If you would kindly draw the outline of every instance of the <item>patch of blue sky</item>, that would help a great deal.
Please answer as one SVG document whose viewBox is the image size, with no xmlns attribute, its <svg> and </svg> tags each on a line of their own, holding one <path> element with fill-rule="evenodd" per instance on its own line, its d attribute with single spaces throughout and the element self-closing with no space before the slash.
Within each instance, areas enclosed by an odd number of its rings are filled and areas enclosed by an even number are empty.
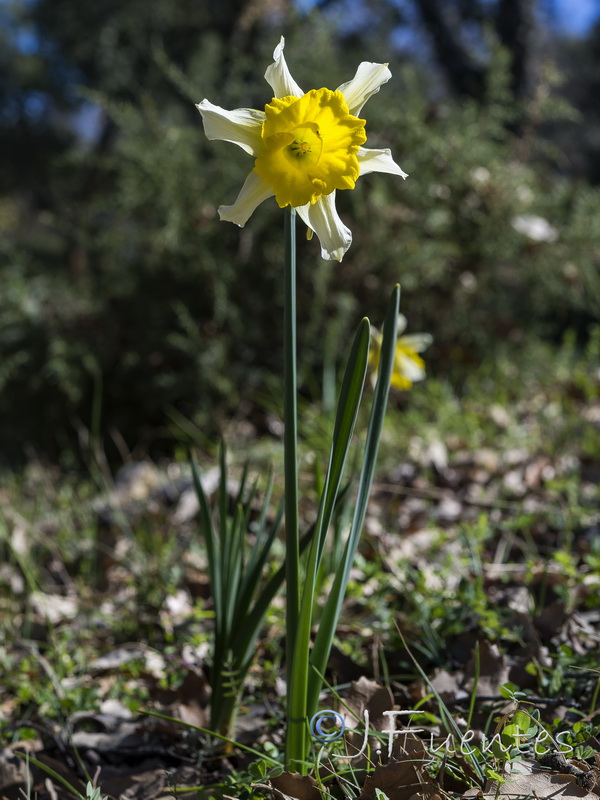
<svg viewBox="0 0 600 800">
<path fill-rule="evenodd" d="M 600 20 L 600 3 L 596 0 L 546 0 L 546 4 L 550 13 L 552 28 L 576 36 L 584 36 L 590 28 Z"/>
<path fill-rule="evenodd" d="M 540 0 L 538 10 L 554 29 L 573 35 L 585 35 L 590 28 L 600 20 L 600 0 Z M 417 5 L 413 0 L 392 0 L 406 15 L 408 20 L 418 16 Z M 301 13 L 308 13 L 321 4 L 319 0 L 294 0 L 296 6 Z M 357 9 L 362 5 L 369 5 L 362 0 L 355 0 L 355 5 Z M 485 5 L 493 5 L 494 0 L 480 0 Z"/>
</svg>

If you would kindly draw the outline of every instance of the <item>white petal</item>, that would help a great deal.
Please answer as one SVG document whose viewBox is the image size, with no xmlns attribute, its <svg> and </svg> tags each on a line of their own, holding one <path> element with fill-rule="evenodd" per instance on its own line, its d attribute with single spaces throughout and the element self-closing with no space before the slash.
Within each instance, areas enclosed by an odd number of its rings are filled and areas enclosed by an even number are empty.
<svg viewBox="0 0 600 800">
<path fill-rule="evenodd" d="M 426 375 L 425 370 L 417 364 L 410 358 L 403 354 L 396 354 L 396 366 L 398 371 L 406 378 L 412 382 L 416 382 L 424 379 Z"/>
<path fill-rule="evenodd" d="M 202 116 L 206 136 L 210 140 L 219 140 L 231 142 L 239 146 L 252 156 L 257 156 L 262 148 L 261 141 L 262 124 L 265 118 L 264 112 L 252 109 L 237 109 L 228 111 L 205 100 L 196 105 Z"/>
<path fill-rule="evenodd" d="M 290 96 L 302 97 L 305 94 L 292 77 L 287 66 L 283 53 L 285 41 L 283 35 L 273 53 L 274 63 L 268 67 L 265 73 L 265 78 L 272 88 L 274 97 L 279 98 Z"/>
<path fill-rule="evenodd" d="M 258 205 L 259 205 L 266 199 L 274 195 L 272 188 L 252 170 L 247 177 L 245 182 L 234 204 L 227 206 L 223 205 L 219 207 L 218 212 L 221 220 L 231 222 L 241 227 L 243 227 Z"/>
<path fill-rule="evenodd" d="M 335 191 L 329 194 L 321 196 L 313 205 L 307 204 L 296 209 L 302 219 L 318 236 L 321 246 L 321 257 L 326 260 L 334 260 L 341 261 L 344 255 L 351 245 L 352 239 L 351 231 L 344 225 L 337 213 L 335 205 Z"/>
<path fill-rule="evenodd" d="M 373 172 L 381 172 L 398 175 L 405 179 L 408 175 L 394 162 L 390 149 L 372 149 L 360 147 L 357 154 L 361 176 Z"/>
<path fill-rule="evenodd" d="M 365 103 L 371 96 L 379 91 L 379 88 L 391 78 L 391 73 L 387 64 L 381 64 L 369 62 L 362 62 L 358 67 L 357 71 L 353 79 L 339 86 L 337 89 L 343 93 L 351 114 L 357 116 Z"/>
<path fill-rule="evenodd" d="M 433 341 L 433 337 L 427 333 L 418 333 L 403 336 L 398 339 L 399 343 L 408 347 L 419 353 L 424 351 Z"/>
<path fill-rule="evenodd" d="M 397 337 L 399 337 L 407 327 L 407 320 L 404 314 L 399 313 L 397 323 Z"/>
</svg>

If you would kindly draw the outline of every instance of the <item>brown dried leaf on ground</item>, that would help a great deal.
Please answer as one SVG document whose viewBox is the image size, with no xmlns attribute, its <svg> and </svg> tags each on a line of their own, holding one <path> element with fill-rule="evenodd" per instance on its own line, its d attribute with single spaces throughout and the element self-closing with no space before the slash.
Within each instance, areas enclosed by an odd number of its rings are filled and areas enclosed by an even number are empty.
<svg viewBox="0 0 600 800">
<path fill-rule="evenodd" d="M 210 692 L 206 677 L 199 669 L 189 668 L 183 681 L 177 688 L 166 694 L 165 699 L 171 699 L 171 703 L 167 708 L 167 713 L 181 720 L 185 723 L 201 727 L 208 727 L 210 720 L 209 710 Z"/>
<path fill-rule="evenodd" d="M 544 773 L 510 775 L 504 783 L 490 782 L 483 791 L 477 788 L 469 789 L 463 796 L 463 800 L 495 800 L 500 797 L 513 798 L 520 798 L 531 797 L 541 800 L 548 798 L 555 800 L 561 800 L 568 798 L 576 798 L 580 800 L 597 800 L 599 795 L 595 792 L 590 792 L 578 784 L 576 779 L 570 775 Z"/>
<path fill-rule="evenodd" d="M 479 645 L 479 677 L 476 689 L 477 695 L 491 696 L 499 694 L 499 688 L 508 681 L 509 671 L 506 656 L 500 653 L 496 645 L 484 640 Z M 467 666 L 466 673 L 471 676 L 475 675 L 476 660 L 474 652 L 471 659 Z M 470 692 L 474 683 L 474 677 L 470 677 L 465 687 Z"/>
<path fill-rule="evenodd" d="M 441 795 L 439 789 L 429 778 L 424 769 L 424 747 L 421 754 L 413 746 L 412 738 L 407 737 L 403 744 L 410 745 L 409 751 L 403 746 L 404 758 L 393 758 L 385 764 L 377 765 L 374 771 L 366 779 L 358 800 L 377 800 L 377 790 L 383 791 L 390 800 L 441 800 Z"/>
<path fill-rule="evenodd" d="M 431 685 L 444 702 L 455 702 L 458 697 L 464 698 L 468 695 L 461 689 L 461 683 L 463 679 L 463 674 L 459 670 L 452 673 L 439 667 L 435 672 L 431 680 Z"/>
<path fill-rule="evenodd" d="M 340 712 L 344 720 L 346 732 L 345 741 L 350 754 L 358 753 L 364 744 L 362 731 L 367 725 L 370 730 L 381 731 L 389 731 L 394 729 L 394 719 L 384 713 L 395 709 L 392 690 L 362 676 L 358 681 L 352 682 L 349 697 L 345 700 Z M 374 741 L 373 748 L 377 748 L 378 744 Z"/>
<path fill-rule="evenodd" d="M 318 788 L 316 780 L 310 776 L 304 776 L 297 773 L 284 772 L 277 777 L 273 777 L 270 781 L 270 785 L 277 800 L 321 800 L 321 794 Z"/>
<path fill-rule="evenodd" d="M 384 722 L 387 729 L 389 727 L 388 718 L 384 716 L 384 712 L 392 710 L 394 706 L 393 696 L 391 690 L 363 676 L 352 683 L 349 696 L 344 705 L 350 710 L 345 716 L 351 717 L 346 720 L 347 724 L 354 727 L 357 723 L 363 723 L 365 718 L 365 710 L 369 715 L 369 723 L 372 727 L 378 722 Z"/>
<path fill-rule="evenodd" d="M 107 795 L 112 798 L 120 798 L 128 800 L 155 800 L 164 794 L 170 787 L 173 776 L 169 775 L 165 769 L 154 769 L 138 770 L 123 768 L 119 773 L 107 778 L 102 774 L 99 781 L 102 792 L 102 796 Z M 174 796 L 170 792 L 169 797 Z"/>
<path fill-rule="evenodd" d="M 210 691 L 207 679 L 201 669 L 194 665 L 188 666 L 183 680 L 178 686 L 168 689 L 161 689 L 161 682 L 166 676 L 171 666 L 160 652 L 148 646 L 126 645 L 93 660 L 90 665 L 96 674 L 105 674 L 113 670 L 123 669 L 131 662 L 143 662 L 144 666 L 142 671 L 137 673 L 135 681 L 148 691 L 152 700 L 160 702 L 162 712 L 179 719 L 188 724 L 206 728 L 209 721 L 209 713 Z"/>
<path fill-rule="evenodd" d="M 19 796 L 20 789 L 26 787 L 30 776 L 25 759 L 17 755 L 14 751 L 21 752 L 25 752 L 27 748 L 27 743 L 19 742 L 10 746 L 0 750 L 0 796 Z"/>
</svg>

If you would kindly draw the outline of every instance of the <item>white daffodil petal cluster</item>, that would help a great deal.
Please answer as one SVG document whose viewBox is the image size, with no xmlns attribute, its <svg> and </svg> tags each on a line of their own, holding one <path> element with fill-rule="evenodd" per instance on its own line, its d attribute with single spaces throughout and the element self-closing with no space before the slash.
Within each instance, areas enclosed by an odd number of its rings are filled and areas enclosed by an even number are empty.
<svg viewBox="0 0 600 800">
<path fill-rule="evenodd" d="M 384 172 L 406 178 L 406 174 L 394 161 L 389 150 L 365 148 L 364 120 L 357 117 L 366 102 L 392 76 L 387 65 L 365 62 L 360 64 L 353 79 L 343 84 L 334 92 L 322 88 L 304 93 L 292 77 L 284 57 L 284 41 L 282 37 L 273 54 L 274 62 L 266 70 L 265 77 L 273 92 L 273 98 L 263 111 L 248 109 L 225 110 L 205 99 L 197 105 L 203 119 L 205 133 L 208 139 L 235 143 L 255 159 L 255 166 L 248 176 L 234 204 L 219 207 L 220 218 L 243 227 L 259 204 L 273 195 L 281 207 L 293 205 L 304 222 L 319 237 L 322 258 L 341 261 L 352 241 L 352 233 L 339 217 L 335 206 L 336 189 L 353 188 L 357 177 L 373 172 Z"/>
</svg>

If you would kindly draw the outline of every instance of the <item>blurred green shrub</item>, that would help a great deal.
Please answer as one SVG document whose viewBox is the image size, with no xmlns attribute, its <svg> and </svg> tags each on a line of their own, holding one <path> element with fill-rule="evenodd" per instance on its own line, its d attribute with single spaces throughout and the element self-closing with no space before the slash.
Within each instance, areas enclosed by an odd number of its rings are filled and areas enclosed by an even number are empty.
<svg viewBox="0 0 600 800">
<path fill-rule="evenodd" d="M 74 141 L 49 167 L 51 200 L 25 212 L 17 195 L 4 198 L 0 209 L 2 290 L 0 300 L 0 453 L 11 462 L 26 454 L 27 445 L 52 458 L 79 449 L 90 431 L 114 456 L 113 446 L 169 449 L 180 432 L 168 424 L 174 410 L 190 420 L 208 441 L 231 415 L 253 416 L 257 397 L 278 390 L 271 375 L 280 375 L 281 339 L 280 309 L 282 216 L 273 202 L 264 203 L 244 230 L 218 221 L 216 206 L 233 201 L 247 171 L 247 158 L 218 143 L 207 144 L 193 103 L 206 97 L 225 107 L 258 107 L 270 99 L 262 76 L 279 35 L 269 28 L 248 53 L 235 58 L 215 33 L 198 34 L 197 49 L 175 65 L 149 31 L 138 47 L 148 46 L 149 79 L 130 88 L 97 85 L 86 94 L 112 120 L 103 147 Z M 379 325 L 390 287 L 399 280 L 411 331 L 431 331 L 436 341 L 428 353 L 429 370 L 461 384 L 469 369 L 507 343 L 517 349 L 530 337 L 561 338 L 566 327 L 581 328 L 599 315 L 600 192 L 564 176 L 537 133 L 549 107 L 540 94 L 526 109 L 516 108 L 509 95 L 502 53 L 498 51 L 485 105 L 442 97 L 419 66 L 391 62 L 393 81 L 369 103 L 368 127 L 378 132 L 367 144 L 389 148 L 410 177 L 405 183 L 370 176 L 351 193 L 341 193 L 337 207 L 354 234 L 354 244 L 341 264 L 320 261 L 316 242 L 301 243 L 299 267 L 299 336 L 308 394 L 318 392 L 325 337 L 331 326 L 343 342 L 364 313 Z M 352 75 L 359 60 L 380 60 L 383 47 L 370 40 L 367 53 L 337 46 L 334 34 L 316 15 L 290 23 L 285 54 L 303 86 L 338 84 Z M 514 119 L 524 112 L 530 123 L 518 138 L 511 132 Z M 305 42 L 324 56 L 317 69 Z"/>
</svg>

